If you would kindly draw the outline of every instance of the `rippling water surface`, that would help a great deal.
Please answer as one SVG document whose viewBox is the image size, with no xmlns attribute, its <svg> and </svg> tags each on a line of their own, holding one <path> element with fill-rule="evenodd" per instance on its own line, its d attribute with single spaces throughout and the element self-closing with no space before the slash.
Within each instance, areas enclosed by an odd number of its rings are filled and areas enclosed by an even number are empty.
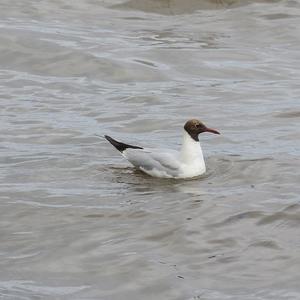
<svg viewBox="0 0 300 300">
<path fill-rule="evenodd" d="M 299 130 L 300 122 L 300 1 L 287 0 L 279 2 L 187 1 L 146 0 L 136 1 L 30 1 L 3 0 L 0 4 L 0 185 L 0 299 L 188 299 L 249 300 L 300 299 L 300 198 Z M 133 170 L 108 143 L 96 135 L 109 134 L 122 140 L 147 146 L 163 145 L 176 148 L 180 146 L 183 122 L 192 117 L 200 118 L 208 125 L 221 131 L 221 136 L 204 135 L 201 140 L 208 167 L 207 175 L 194 180 L 162 180 L 149 177 Z"/>
</svg>

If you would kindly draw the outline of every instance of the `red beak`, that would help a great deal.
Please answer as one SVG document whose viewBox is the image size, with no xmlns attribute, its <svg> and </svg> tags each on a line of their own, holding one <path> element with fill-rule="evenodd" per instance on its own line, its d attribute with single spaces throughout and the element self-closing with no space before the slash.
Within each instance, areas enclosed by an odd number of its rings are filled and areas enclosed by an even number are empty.
<svg viewBox="0 0 300 300">
<path fill-rule="evenodd" d="M 217 130 L 209 128 L 205 128 L 207 129 L 204 131 L 216 134 L 220 134 Z"/>
</svg>

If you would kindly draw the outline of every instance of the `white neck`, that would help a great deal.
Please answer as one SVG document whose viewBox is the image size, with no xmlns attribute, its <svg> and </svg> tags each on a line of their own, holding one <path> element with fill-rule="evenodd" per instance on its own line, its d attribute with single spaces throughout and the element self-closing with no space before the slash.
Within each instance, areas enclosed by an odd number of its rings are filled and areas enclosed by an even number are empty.
<svg viewBox="0 0 300 300">
<path fill-rule="evenodd" d="M 202 150 L 200 144 L 200 142 L 193 139 L 191 137 L 184 129 L 182 148 L 181 146 L 180 157 L 181 161 L 186 164 L 200 164 L 204 166 L 205 168 L 205 165 Z"/>
</svg>

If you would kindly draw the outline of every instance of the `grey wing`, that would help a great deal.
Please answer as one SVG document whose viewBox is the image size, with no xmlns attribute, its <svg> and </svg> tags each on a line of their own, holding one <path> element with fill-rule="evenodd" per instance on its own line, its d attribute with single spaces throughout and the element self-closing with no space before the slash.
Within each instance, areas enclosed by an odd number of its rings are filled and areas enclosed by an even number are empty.
<svg viewBox="0 0 300 300">
<path fill-rule="evenodd" d="M 155 170 L 167 173 L 168 174 L 174 176 L 179 173 L 180 165 L 178 158 L 177 152 L 169 151 L 160 151 L 152 149 L 129 149 L 123 152 L 124 157 L 128 159 L 135 167 L 141 168 L 147 171 Z"/>
</svg>

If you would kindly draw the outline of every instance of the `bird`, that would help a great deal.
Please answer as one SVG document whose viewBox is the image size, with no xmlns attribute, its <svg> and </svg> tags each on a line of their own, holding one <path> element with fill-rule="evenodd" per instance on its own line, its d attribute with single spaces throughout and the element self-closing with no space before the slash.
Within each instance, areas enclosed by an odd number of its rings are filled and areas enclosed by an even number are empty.
<svg viewBox="0 0 300 300">
<path fill-rule="evenodd" d="M 202 122 L 196 119 L 192 119 L 185 122 L 183 133 L 183 140 L 180 151 L 177 151 L 172 149 L 148 148 L 132 145 L 120 142 L 107 135 L 104 136 L 122 155 L 125 158 L 136 168 L 149 175 L 155 177 L 180 179 L 193 178 L 201 175 L 206 172 L 206 167 L 199 139 L 199 134 L 206 132 L 217 134 L 221 134 L 216 130 L 208 127 Z"/>
</svg>

